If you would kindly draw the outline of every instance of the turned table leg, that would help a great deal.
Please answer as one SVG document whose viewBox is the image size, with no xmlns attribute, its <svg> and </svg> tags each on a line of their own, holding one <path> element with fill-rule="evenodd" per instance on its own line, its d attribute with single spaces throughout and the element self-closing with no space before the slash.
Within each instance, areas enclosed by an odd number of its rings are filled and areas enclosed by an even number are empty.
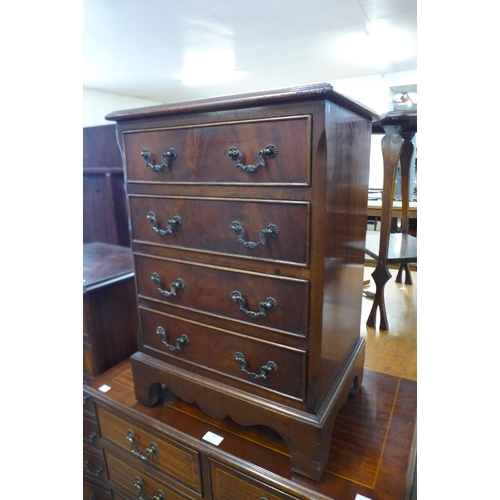
<svg viewBox="0 0 500 500">
<path fill-rule="evenodd" d="M 413 155 L 414 147 L 412 140 L 416 132 L 402 132 L 401 135 L 404 141 L 400 156 L 401 174 L 402 206 L 401 233 L 407 234 L 409 229 L 409 202 L 411 197 L 410 188 L 410 172 L 411 160 Z M 413 284 L 411 274 L 407 263 L 401 263 L 399 269 L 395 282 L 402 283 L 402 275 L 405 271 L 405 284 L 409 285 Z"/>
<path fill-rule="evenodd" d="M 375 297 L 373 303 L 366 325 L 370 327 L 375 327 L 376 325 L 377 310 L 380 310 L 380 329 L 385 331 L 389 329 L 385 304 L 384 291 L 385 285 L 392 275 L 389 272 L 385 263 L 379 263 L 372 274 L 376 287 Z"/>
<path fill-rule="evenodd" d="M 377 309 L 380 309 L 380 329 L 385 330 L 389 329 L 385 307 L 384 292 L 385 285 L 391 277 L 387 267 L 387 259 L 389 246 L 390 232 L 390 227 L 392 212 L 392 203 L 394 196 L 394 186 L 397 166 L 403 147 L 404 141 L 400 134 L 401 125 L 383 125 L 386 134 L 381 141 L 384 167 L 380 239 L 377 265 L 372 275 L 376 285 L 376 291 L 373 306 L 367 321 L 367 326 L 375 327 Z"/>
<path fill-rule="evenodd" d="M 403 282 L 402 276 L 404 271 L 405 275 L 405 279 L 404 283 L 407 285 L 412 285 L 413 283 L 411 273 L 409 269 L 409 267 L 407 263 L 402 263 L 399 268 L 398 273 L 395 280 L 398 284 Z"/>
</svg>

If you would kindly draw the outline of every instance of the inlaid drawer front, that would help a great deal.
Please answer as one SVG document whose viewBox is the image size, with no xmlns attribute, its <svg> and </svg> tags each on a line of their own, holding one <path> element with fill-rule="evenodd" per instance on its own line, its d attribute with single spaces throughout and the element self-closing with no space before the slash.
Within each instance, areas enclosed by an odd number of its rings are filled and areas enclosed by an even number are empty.
<svg viewBox="0 0 500 500">
<path fill-rule="evenodd" d="M 100 407 L 97 411 L 102 437 L 129 453 L 131 460 L 151 466 L 181 482 L 196 492 L 201 492 L 201 477 L 199 453 L 171 440 L 148 431 L 119 417 Z"/>
<path fill-rule="evenodd" d="M 126 132 L 124 134 L 124 144 L 128 181 L 136 181 L 170 183 L 228 183 L 310 185 L 310 150 L 311 120 L 310 116 L 291 117 L 221 123 Z"/>
<path fill-rule="evenodd" d="M 85 450 L 83 452 L 83 476 L 90 479 L 106 484 L 107 480 L 107 476 L 106 471 L 104 460 L 101 454 L 95 454 Z"/>
<path fill-rule="evenodd" d="M 174 307 L 194 310 L 225 317 L 233 320 L 290 333 L 300 336 L 306 336 L 308 305 L 308 280 L 260 275 L 219 268 L 215 268 L 170 260 L 136 255 L 136 272 L 139 295 L 161 300 Z"/>
<path fill-rule="evenodd" d="M 140 312 L 144 339 L 144 352 L 148 352 L 156 357 L 161 356 L 167 360 L 173 358 L 195 364 L 226 375 L 237 378 L 270 390 L 279 392 L 303 401 L 304 395 L 304 382 L 306 366 L 306 352 L 284 346 L 258 340 L 192 321 L 147 309 L 141 308 Z"/>
<path fill-rule="evenodd" d="M 235 500 L 236 497 L 239 500 L 296 500 L 296 498 L 289 495 L 242 474 L 211 460 L 210 465 L 212 481 L 212 486 L 213 500 Z"/>
<path fill-rule="evenodd" d="M 98 486 L 85 481 L 83 483 L 83 500 L 111 500 L 111 495 L 107 489 Z"/>
<path fill-rule="evenodd" d="M 164 484 L 144 472 L 143 468 L 133 466 L 127 461 L 122 460 L 108 451 L 106 456 L 110 481 L 116 484 L 132 495 L 135 498 L 146 500 L 185 500 L 189 497 L 179 495 Z"/>
<path fill-rule="evenodd" d="M 309 213 L 309 203 L 305 202 L 220 199 L 206 199 L 183 197 L 151 197 L 130 195 L 130 208 L 134 240 L 168 246 L 234 255 L 242 257 L 280 261 L 306 265 L 308 257 Z"/>
</svg>

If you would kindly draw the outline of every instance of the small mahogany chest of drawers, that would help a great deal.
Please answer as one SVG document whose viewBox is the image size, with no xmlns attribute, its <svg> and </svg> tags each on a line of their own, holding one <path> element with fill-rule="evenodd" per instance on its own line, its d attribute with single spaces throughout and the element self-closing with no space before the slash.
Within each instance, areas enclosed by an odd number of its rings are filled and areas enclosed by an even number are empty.
<svg viewBox="0 0 500 500">
<path fill-rule="evenodd" d="M 318 480 L 328 459 L 328 445 L 336 414 L 350 393 L 355 393 L 363 379 L 364 341 L 360 336 L 360 325 L 371 126 L 375 113 L 323 83 L 280 90 L 209 99 L 112 113 L 106 118 L 115 122 L 125 166 L 140 322 L 139 351 L 131 357 L 136 399 L 151 407 L 158 402 L 164 385 L 184 401 L 195 402 L 209 415 L 220 418 L 228 415 L 241 425 L 266 425 L 278 432 L 289 446 L 293 471 Z"/>
</svg>

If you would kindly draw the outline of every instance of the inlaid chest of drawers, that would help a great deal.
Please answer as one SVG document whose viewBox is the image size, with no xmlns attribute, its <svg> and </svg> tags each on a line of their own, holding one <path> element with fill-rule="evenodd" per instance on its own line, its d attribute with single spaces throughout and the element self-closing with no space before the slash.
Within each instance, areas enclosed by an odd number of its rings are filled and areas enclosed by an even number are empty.
<svg viewBox="0 0 500 500">
<path fill-rule="evenodd" d="M 106 119 L 117 122 L 117 134 L 125 166 L 140 322 L 139 351 L 131 357 L 136 400 L 148 406 L 156 405 L 165 387 L 187 402 L 195 402 L 209 415 L 220 418 L 228 416 L 241 425 L 267 425 L 280 434 L 289 447 L 293 471 L 318 480 L 328 459 L 328 445 L 336 414 L 351 392 L 355 394 L 363 379 L 364 341 L 360 336 L 360 324 L 371 123 L 376 113 L 338 93 L 328 83 L 300 87 L 217 98 L 110 113 Z"/>
</svg>

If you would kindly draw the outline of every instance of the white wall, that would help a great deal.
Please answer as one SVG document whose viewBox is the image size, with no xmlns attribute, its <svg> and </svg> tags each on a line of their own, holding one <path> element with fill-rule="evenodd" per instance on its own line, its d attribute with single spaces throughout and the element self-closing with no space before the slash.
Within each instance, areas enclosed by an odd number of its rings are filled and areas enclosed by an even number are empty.
<svg viewBox="0 0 500 500">
<path fill-rule="evenodd" d="M 161 104 L 159 102 L 141 99 L 133 97 L 110 93 L 87 89 L 83 88 L 83 127 L 103 125 L 110 125 L 115 122 L 106 121 L 104 117 L 108 114 L 114 111 L 143 107 Z"/>
<path fill-rule="evenodd" d="M 364 77 L 338 80 L 333 80 L 330 82 L 335 89 L 360 102 L 380 114 L 384 113 L 393 109 L 392 102 L 392 94 L 390 87 L 406 85 L 417 85 L 417 71 L 408 71 L 404 72 L 390 73 Z"/>
</svg>

